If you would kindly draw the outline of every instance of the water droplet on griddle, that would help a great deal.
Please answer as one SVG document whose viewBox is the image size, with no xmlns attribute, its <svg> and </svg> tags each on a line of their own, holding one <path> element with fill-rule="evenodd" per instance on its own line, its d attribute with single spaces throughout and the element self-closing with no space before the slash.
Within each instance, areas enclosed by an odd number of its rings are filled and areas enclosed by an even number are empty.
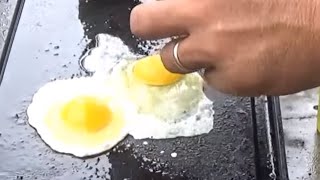
<svg viewBox="0 0 320 180">
<path fill-rule="evenodd" d="M 143 145 L 148 145 L 148 143 L 149 142 L 145 141 L 144 140 Z"/>
<path fill-rule="evenodd" d="M 175 153 L 171 153 L 171 157 L 175 158 L 176 156 L 177 158 L 177 153 L 173 152 Z"/>
</svg>

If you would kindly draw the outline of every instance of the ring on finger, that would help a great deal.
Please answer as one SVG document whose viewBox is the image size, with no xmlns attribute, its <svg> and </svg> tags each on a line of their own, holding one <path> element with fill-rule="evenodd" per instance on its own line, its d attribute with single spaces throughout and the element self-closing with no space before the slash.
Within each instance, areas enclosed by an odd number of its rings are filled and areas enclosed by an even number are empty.
<svg viewBox="0 0 320 180">
<path fill-rule="evenodd" d="M 176 42 L 176 44 L 174 46 L 173 50 L 173 54 L 176 66 L 182 71 L 185 72 L 190 72 L 193 71 L 183 66 L 179 58 L 178 54 L 178 50 L 180 42 Z"/>
</svg>

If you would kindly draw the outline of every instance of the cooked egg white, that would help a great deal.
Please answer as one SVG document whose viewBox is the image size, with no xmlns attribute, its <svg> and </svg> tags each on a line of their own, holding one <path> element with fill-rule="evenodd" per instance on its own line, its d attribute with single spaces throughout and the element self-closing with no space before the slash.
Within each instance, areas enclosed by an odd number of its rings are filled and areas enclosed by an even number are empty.
<svg viewBox="0 0 320 180">
<path fill-rule="evenodd" d="M 105 151 L 111 148 L 119 142 L 128 134 L 129 128 L 126 122 L 127 116 L 130 116 L 130 110 L 132 107 L 121 98 L 115 98 L 115 92 L 108 85 L 107 81 L 96 78 L 82 78 L 70 79 L 53 81 L 46 84 L 38 90 L 38 92 L 34 95 L 33 100 L 27 111 L 28 119 L 30 125 L 35 128 L 43 140 L 53 149 L 59 152 L 71 154 L 79 157 L 83 157 L 97 154 Z M 122 111 L 126 108 L 126 112 Z"/>
</svg>

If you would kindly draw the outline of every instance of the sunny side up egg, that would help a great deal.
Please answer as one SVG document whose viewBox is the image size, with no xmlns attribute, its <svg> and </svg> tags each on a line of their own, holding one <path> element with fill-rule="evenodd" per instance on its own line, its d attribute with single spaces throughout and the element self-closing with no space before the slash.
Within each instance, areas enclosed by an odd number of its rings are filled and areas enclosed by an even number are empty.
<svg viewBox="0 0 320 180">
<path fill-rule="evenodd" d="M 62 153 L 72 154 L 79 157 L 83 157 L 98 154 L 110 149 L 125 137 L 129 132 L 126 120 L 131 108 L 134 111 L 126 101 L 120 97 L 114 99 L 116 93 L 110 87 L 106 81 L 98 78 L 83 77 L 79 78 L 53 81 L 46 84 L 38 90 L 35 94 L 31 103 L 27 110 L 29 124 L 36 129 L 41 138 L 53 149 Z M 123 109 L 127 109 L 124 114 Z"/>
<path fill-rule="evenodd" d="M 192 136 L 207 133 L 213 128 L 213 116 L 212 103 L 203 93 L 202 79 L 197 73 L 193 73 L 185 75 L 171 73 L 163 66 L 160 55 L 153 55 L 137 61 L 124 60 L 114 67 L 109 77 L 111 79 L 113 88 L 123 97 L 129 100 L 136 106 L 137 110 L 136 116 L 132 117 L 134 123 L 130 125 L 134 128 L 128 133 L 137 139 L 152 138 L 156 139 L 173 138 L 181 136 Z"/>
</svg>

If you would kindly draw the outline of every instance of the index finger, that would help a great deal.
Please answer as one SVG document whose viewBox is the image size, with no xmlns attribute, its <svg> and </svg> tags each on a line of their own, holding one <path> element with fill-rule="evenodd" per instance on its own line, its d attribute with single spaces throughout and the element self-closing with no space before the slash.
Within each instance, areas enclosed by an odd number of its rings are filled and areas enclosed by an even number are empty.
<svg viewBox="0 0 320 180">
<path fill-rule="evenodd" d="M 165 38 L 173 36 L 186 35 L 188 34 L 187 26 L 186 14 L 187 8 L 183 8 L 183 6 L 186 2 L 186 0 L 166 0 L 162 1 L 154 1 L 145 3 L 138 5 L 131 10 L 130 21 L 130 27 L 133 34 L 141 38 L 146 39 L 158 39 Z"/>
</svg>

